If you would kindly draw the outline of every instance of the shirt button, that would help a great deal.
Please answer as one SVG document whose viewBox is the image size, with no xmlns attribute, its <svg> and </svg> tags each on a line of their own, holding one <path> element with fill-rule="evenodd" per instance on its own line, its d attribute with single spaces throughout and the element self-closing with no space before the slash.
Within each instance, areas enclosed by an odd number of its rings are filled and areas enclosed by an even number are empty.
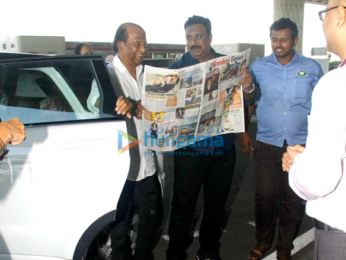
<svg viewBox="0 0 346 260">
<path fill-rule="evenodd" d="M 288 96 L 284 95 L 285 98 Z"/>
<path fill-rule="evenodd" d="M 284 128 L 284 130 L 287 130 L 287 128 Z"/>
<path fill-rule="evenodd" d="M 286 115 L 286 112 L 283 113 Z"/>
<path fill-rule="evenodd" d="M 287 83 L 285 81 L 282 83 Z"/>
</svg>

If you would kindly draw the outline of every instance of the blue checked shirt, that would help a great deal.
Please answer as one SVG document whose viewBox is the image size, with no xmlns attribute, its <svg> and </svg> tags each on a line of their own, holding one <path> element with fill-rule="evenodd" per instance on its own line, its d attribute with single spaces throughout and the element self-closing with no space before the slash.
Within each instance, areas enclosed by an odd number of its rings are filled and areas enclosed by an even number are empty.
<svg viewBox="0 0 346 260">
<path fill-rule="evenodd" d="M 305 144 L 307 136 L 307 116 L 310 112 L 311 108 L 311 98 L 313 89 L 323 74 L 321 67 L 317 62 L 309 58 L 299 55 L 295 51 L 295 54 L 292 61 L 284 66 L 278 62 L 274 53 L 271 55 L 255 61 L 250 68 L 250 72 L 253 76 L 254 82 L 258 85 L 259 89 L 256 94 L 256 100 L 258 104 L 256 111 L 258 122 L 257 140 L 272 145 L 279 147 L 283 147 L 284 139 L 290 145 L 301 144 Z"/>
</svg>

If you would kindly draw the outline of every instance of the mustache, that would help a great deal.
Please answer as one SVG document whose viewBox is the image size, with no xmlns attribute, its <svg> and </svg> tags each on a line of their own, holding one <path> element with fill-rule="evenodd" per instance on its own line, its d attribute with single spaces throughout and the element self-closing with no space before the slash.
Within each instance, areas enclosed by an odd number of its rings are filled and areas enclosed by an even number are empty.
<svg viewBox="0 0 346 260">
<path fill-rule="evenodd" d="M 192 48 L 190 49 L 196 48 L 200 48 L 202 47 L 198 45 L 194 45 L 190 47 Z"/>
</svg>

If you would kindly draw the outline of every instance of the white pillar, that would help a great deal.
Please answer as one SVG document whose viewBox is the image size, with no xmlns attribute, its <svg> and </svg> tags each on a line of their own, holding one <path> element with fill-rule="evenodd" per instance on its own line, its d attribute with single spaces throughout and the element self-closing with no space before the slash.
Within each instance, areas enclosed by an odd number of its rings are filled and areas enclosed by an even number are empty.
<svg viewBox="0 0 346 260">
<path fill-rule="evenodd" d="M 290 19 L 297 24 L 298 30 L 298 34 L 299 40 L 296 46 L 296 51 L 300 54 L 302 54 L 303 33 L 304 13 L 304 8 L 305 0 L 273 0 L 274 4 L 274 21 L 276 21 L 280 19 L 281 18 L 288 18 Z"/>
</svg>

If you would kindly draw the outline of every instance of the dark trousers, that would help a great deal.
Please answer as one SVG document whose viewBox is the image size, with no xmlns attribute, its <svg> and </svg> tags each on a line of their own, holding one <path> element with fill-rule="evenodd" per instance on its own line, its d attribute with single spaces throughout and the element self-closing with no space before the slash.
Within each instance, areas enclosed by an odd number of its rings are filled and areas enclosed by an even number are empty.
<svg viewBox="0 0 346 260">
<path fill-rule="evenodd" d="M 199 234 L 200 248 L 198 253 L 205 254 L 218 254 L 220 246 L 219 240 L 223 232 L 225 212 L 225 206 L 230 190 L 236 158 L 235 147 L 233 146 L 231 150 L 226 152 L 222 155 L 175 155 L 174 160 L 174 180 L 172 206 L 169 227 L 169 247 L 166 253 L 168 259 L 186 259 L 187 255 L 186 251 L 193 242 L 194 215 L 198 198 L 202 185 L 204 189 L 204 211 Z M 187 147 L 186 152 L 195 152 L 191 148 Z"/>
<path fill-rule="evenodd" d="M 293 240 L 296 232 L 298 221 L 300 217 L 300 210 L 302 201 L 289 186 L 288 181 L 288 173 L 282 171 L 282 154 L 286 152 L 287 144 L 282 147 L 278 147 L 257 141 L 255 147 L 254 156 L 255 154 L 255 163 L 256 183 L 255 206 L 256 236 L 259 245 L 271 245 L 275 234 L 275 226 L 274 219 L 277 203 L 279 207 L 278 242 L 276 246 L 276 251 L 284 253 L 290 253 L 293 248 Z"/>
<path fill-rule="evenodd" d="M 138 214 L 139 220 L 136 241 L 135 240 L 136 248 L 133 257 L 133 259 L 150 260 L 154 259 L 153 252 L 155 237 L 157 230 L 161 223 L 162 217 L 162 202 L 160 186 L 156 174 L 155 174 L 140 181 L 131 181 L 127 180 L 125 184 L 118 203 L 115 221 L 115 224 L 111 231 L 112 260 L 123 260 L 132 259 L 131 239 L 130 240 L 129 233 L 131 227 L 134 213 Z"/>
</svg>

